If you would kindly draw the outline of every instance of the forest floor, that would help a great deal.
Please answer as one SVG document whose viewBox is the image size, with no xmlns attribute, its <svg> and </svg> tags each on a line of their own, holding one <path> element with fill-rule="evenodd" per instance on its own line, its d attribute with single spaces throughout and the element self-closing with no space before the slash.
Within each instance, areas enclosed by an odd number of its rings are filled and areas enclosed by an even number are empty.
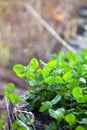
<svg viewBox="0 0 87 130">
<path fill-rule="evenodd" d="M 5 90 L 5 87 L 8 82 L 12 82 L 17 86 L 17 90 L 16 90 L 19 94 L 27 91 L 27 88 L 24 81 L 16 77 L 12 70 L 13 65 L 17 63 L 21 63 L 25 65 L 28 64 L 29 60 L 33 57 L 47 61 L 49 57 L 52 53 L 58 53 L 63 47 L 60 42 L 59 42 L 38 22 L 26 8 L 25 6 L 26 2 L 23 5 L 22 1 L 2 0 L 0 2 L 0 115 L 1 113 L 6 115 L 6 106 L 4 94 Z M 73 3 L 72 0 L 66 0 L 63 2 L 55 0 L 54 1 L 54 2 L 47 0 L 49 1 L 43 1 L 39 0 L 37 1 L 33 0 L 28 2 L 28 4 L 31 4 L 35 9 L 46 21 L 62 38 L 68 42 L 69 42 L 71 38 L 76 36 L 76 30 L 78 11 L 80 7 L 86 3 L 87 3 L 86 0 L 81 1 L 77 0 Z"/>
</svg>

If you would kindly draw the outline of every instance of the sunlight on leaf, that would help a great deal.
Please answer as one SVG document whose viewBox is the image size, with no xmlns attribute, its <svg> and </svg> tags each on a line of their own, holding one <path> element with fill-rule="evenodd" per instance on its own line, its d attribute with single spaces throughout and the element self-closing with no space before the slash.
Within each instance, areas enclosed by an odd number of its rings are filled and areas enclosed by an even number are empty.
<svg viewBox="0 0 87 130">
<path fill-rule="evenodd" d="M 76 123 L 76 118 L 74 114 L 70 113 L 65 116 L 65 121 L 70 125 L 72 125 Z"/>
<path fill-rule="evenodd" d="M 72 92 L 72 94 L 77 100 L 81 98 L 82 96 L 82 91 L 81 87 L 75 87 Z"/>
</svg>

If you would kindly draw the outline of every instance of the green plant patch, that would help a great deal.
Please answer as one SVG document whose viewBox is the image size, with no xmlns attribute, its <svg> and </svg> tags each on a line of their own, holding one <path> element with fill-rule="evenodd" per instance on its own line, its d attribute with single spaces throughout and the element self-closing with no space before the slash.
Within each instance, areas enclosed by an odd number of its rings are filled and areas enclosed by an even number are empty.
<svg viewBox="0 0 87 130">
<path fill-rule="evenodd" d="M 24 78 L 26 83 L 28 87 L 29 93 L 21 97 L 14 93 L 15 89 L 15 88 L 14 84 L 10 83 L 6 85 L 6 90 L 5 95 L 17 108 L 18 110 L 17 104 L 24 100 L 28 103 L 28 105 L 26 109 L 28 113 L 28 111 L 35 112 L 39 113 L 44 116 L 50 117 L 49 126 L 47 122 L 47 124 L 42 124 L 45 125 L 44 130 L 86 130 L 87 128 L 87 49 L 83 49 L 85 50 L 76 51 L 78 52 L 75 54 L 73 52 L 69 51 L 66 53 L 60 52 L 59 54 L 55 54 L 50 57 L 47 63 L 44 62 L 44 61 L 33 58 L 31 60 L 27 66 L 24 66 L 20 64 L 14 65 L 13 69 L 16 75 L 20 78 Z M 17 120 L 12 126 L 13 130 L 19 126 L 19 128 L 26 129 L 29 127 L 31 130 L 32 128 L 30 123 L 33 118 L 27 117 L 29 116 L 24 114 L 19 109 L 20 113 Z M 32 125 L 34 130 L 35 127 Z"/>
<path fill-rule="evenodd" d="M 0 114 L 0 130 L 3 130 L 6 123 L 6 119 L 7 121 L 6 117 L 7 118 L 5 114 Z"/>
</svg>

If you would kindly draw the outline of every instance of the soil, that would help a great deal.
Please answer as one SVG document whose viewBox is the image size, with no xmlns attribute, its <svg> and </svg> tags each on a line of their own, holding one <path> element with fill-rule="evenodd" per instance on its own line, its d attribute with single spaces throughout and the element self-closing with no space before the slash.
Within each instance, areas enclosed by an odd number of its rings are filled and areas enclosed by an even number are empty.
<svg viewBox="0 0 87 130">
<path fill-rule="evenodd" d="M 43 113 L 37 113 L 39 112 L 35 111 L 33 113 L 35 117 L 35 124 L 36 130 L 44 130 L 45 126 L 49 125 L 52 120 L 52 118 L 48 116 L 44 115 L 41 114 Z"/>
</svg>

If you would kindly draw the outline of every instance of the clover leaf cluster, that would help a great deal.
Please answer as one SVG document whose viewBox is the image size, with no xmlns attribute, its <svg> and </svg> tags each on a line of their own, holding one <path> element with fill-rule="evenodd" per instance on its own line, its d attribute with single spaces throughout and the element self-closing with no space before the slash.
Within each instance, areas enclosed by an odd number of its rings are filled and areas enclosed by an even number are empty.
<svg viewBox="0 0 87 130">
<path fill-rule="evenodd" d="M 50 122 L 49 126 L 44 130 L 87 130 L 87 49 L 86 49 L 78 51 L 75 55 L 73 52 L 69 51 L 67 53 L 61 52 L 59 54 L 55 54 L 50 57 L 47 63 L 43 62 L 44 61 L 39 61 L 35 58 L 32 58 L 28 65 L 26 66 L 25 66 L 21 64 L 14 65 L 13 69 L 17 76 L 21 78 L 24 78 L 28 87 L 29 91 L 29 92 L 24 98 L 29 105 L 28 106 L 28 111 L 36 111 L 49 116 L 52 118 L 52 122 Z"/>
</svg>

